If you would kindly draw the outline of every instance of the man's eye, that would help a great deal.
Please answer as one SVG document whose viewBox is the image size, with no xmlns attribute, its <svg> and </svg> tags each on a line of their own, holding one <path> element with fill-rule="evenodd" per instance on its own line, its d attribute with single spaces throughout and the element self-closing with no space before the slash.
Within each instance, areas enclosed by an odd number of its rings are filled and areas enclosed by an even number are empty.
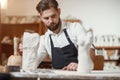
<svg viewBox="0 0 120 80">
<path fill-rule="evenodd" d="M 43 19 L 48 20 L 50 18 L 45 18 Z"/>
<path fill-rule="evenodd" d="M 57 15 L 52 15 L 52 18 L 55 18 L 56 16 Z"/>
</svg>

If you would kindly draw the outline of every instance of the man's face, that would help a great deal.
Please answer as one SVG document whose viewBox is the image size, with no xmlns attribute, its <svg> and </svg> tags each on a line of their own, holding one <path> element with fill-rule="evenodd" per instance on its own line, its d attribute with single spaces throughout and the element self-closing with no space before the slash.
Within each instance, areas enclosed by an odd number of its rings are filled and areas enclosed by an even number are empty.
<svg viewBox="0 0 120 80">
<path fill-rule="evenodd" d="M 49 30 L 54 31 L 58 28 L 59 24 L 58 26 L 59 22 L 60 16 L 60 9 L 57 10 L 53 8 L 49 8 L 51 9 L 48 9 L 42 12 L 41 15 L 41 19 L 45 25 Z"/>
</svg>

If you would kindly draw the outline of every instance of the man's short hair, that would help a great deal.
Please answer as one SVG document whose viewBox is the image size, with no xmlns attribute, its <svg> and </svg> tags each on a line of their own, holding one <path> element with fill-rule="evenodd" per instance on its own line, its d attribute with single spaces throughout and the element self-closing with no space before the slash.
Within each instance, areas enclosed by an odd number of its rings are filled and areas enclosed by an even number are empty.
<svg viewBox="0 0 120 80">
<path fill-rule="evenodd" d="M 57 11 L 58 7 L 58 2 L 55 0 L 42 0 L 37 4 L 36 8 L 39 13 L 41 13 L 45 10 L 50 9 L 52 7 L 56 9 Z"/>
</svg>

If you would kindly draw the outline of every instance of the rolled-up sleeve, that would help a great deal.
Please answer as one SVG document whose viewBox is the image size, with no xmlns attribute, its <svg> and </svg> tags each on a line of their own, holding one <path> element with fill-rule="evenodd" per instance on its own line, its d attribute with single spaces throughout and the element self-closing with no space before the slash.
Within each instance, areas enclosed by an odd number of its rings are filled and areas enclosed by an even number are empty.
<svg viewBox="0 0 120 80">
<path fill-rule="evenodd" d="M 76 36 L 77 40 L 77 45 L 83 45 L 85 40 L 86 32 L 85 28 L 79 23 L 75 23 L 74 26 L 74 31 L 75 29 L 74 35 Z"/>
<path fill-rule="evenodd" d="M 75 26 L 75 30 L 76 30 L 75 34 L 77 39 L 77 45 L 80 46 L 91 45 L 91 44 L 93 40 L 93 32 L 91 31 L 87 32 L 85 28 L 79 23 L 76 23 Z"/>
</svg>

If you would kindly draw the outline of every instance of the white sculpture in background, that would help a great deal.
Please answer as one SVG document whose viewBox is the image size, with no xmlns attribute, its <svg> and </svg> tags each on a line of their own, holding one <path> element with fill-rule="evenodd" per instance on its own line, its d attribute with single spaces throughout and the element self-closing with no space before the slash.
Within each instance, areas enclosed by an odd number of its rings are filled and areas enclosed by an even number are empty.
<svg viewBox="0 0 120 80">
<path fill-rule="evenodd" d="M 80 40 L 82 42 L 79 42 L 78 53 L 78 67 L 77 71 L 80 73 L 90 73 L 91 71 L 92 69 L 93 71 L 93 67 L 94 65 L 90 56 L 89 52 L 91 45 L 93 41 L 93 33 L 91 29 L 88 31 L 87 30 L 86 36 L 82 37 L 82 41 Z"/>
<path fill-rule="evenodd" d="M 39 45 L 39 41 L 40 37 L 38 33 L 34 33 L 24 32 L 23 37 L 23 52 L 22 65 L 22 70 L 26 71 L 29 70 L 27 71 L 32 70 L 38 69 L 37 68 L 37 63 L 38 65 L 37 61 L 38 57 L 37 59 L 37 50 Z"/>
</svg>

